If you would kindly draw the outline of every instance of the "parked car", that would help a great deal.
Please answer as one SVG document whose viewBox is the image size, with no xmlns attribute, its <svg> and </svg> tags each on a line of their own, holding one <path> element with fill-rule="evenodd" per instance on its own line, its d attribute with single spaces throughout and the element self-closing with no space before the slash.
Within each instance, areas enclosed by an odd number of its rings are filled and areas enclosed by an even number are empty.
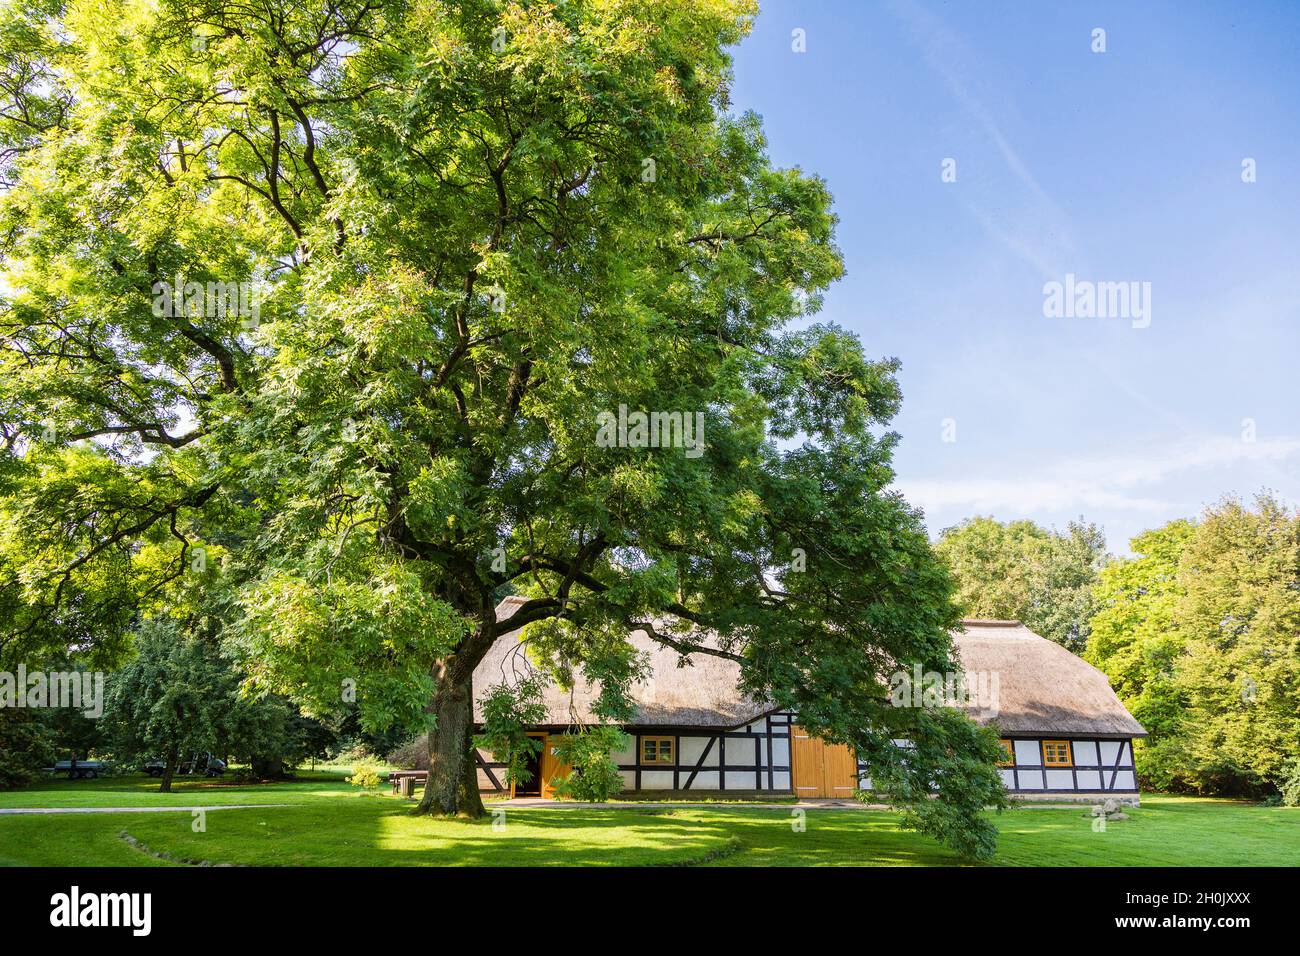
<svg viewBox="0 0 1300 956">
<path fill-rule="evenodd" d="M 107 771 L 107 765 L 101 760 L 62 760 L 57 762 L 51 767 L 45 768 L 48 773 L 66 773 L 69 780 L 84 779 L 93 779 Z"/>
<path fill-rule="evenodd" d="M 208 777 L 215 777 L 224 773 L 227 767 L 227 763 L 209 752 L 194 753 L 187 759 L 183 759 L 179 761 L 175 771 L 176 775 L 197 775 L 201 774 Z M 165 773 L 166 766 L 164 760 L 156 759 L 145 764 L 143 769 L 151 776 L 160 777 Z"/>
</svg>

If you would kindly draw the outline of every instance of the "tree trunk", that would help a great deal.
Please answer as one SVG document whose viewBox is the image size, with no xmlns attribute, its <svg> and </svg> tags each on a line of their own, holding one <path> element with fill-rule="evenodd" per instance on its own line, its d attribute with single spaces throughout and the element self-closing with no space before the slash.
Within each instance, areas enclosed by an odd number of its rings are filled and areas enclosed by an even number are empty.
<svg viewBox="0 0 1300 956">
<path fill-rule="evenodd" d="M 163 775 L 160 788 L 160 792 L 165 793 L 170 793 L 173 778 L 175 771 L 178 758 L 178 748 L 173 747 L 169 749 L 166 757 Z"/>
<path fill-rule="evenodd" d="M 428 734 L 429 771 L 422 800 L 415 812 L 419 814 L 452 815 L 476 818 L 486 813 L 479 795 L 473 743 L 473 704 L 472 677 L 458 679 L 444 661 L 435 670 L 436 690 L 427 710 L 435 722 Z"/>
</svg>

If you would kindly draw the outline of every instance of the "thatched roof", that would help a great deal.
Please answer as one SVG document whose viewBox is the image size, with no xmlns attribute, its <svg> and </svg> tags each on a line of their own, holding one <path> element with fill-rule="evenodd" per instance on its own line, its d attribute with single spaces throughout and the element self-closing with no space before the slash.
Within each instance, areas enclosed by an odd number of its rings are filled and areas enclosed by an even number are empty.
<svg viewBox="0 0 1300 956">
<path fill-rule="evenodd" d="M 703 654 L 693 655 L 684 666 L 678 666 L 682 659 L 678 652 L 665 648 L 642 631 L 635 631 L 629 639 L 635 648 L 647 655 L 652 676 L 636 688 L 637 713 L 631 724 L 651 726 L 740 726 L 772 710 L 772 705 L 748 700 L 738 692 L 739 665 L 730 660 Z M 530 671 L 519 642 L 520 630 L 503 633 L 474 672 L 475 721 L 482 721 L 481 698 L 491 685 L 513 683 Z M 548 711 L 547 724 L 563 726 L 594 721 L 590 708 L 599 690 L 581 680 L 571 693 L 551 684 L 543 698 Z M 499 620 L 513 615 L 524 599 L 509 596 L 496 608 Z"/>
<path fill-rule="evenodd" d="M 1146 732 L 1117 698 L 1105 674 L 1056 643 L 1038 635 L 1016 621 L 967 620 L 953 638 L 957 654 L 968 675 L 982 673 L 998 676 L 998 714 L 988 719 L 969 707 L 970 714 L 983 722 L 994 722 L 1006 734 L 1071 734 L 1122 737 L 1146 736 Z"/>
<path fill-rule="evenodd" d="M 994 718 L 971 707 L 971 716 L 982 722 L 995 721 L 1006 734 L 1092 734 L 1100 736 L 1142 736 L 1145 732 L 1120 703 L 1103 674 L 1062 647 L 1031 632 L 1018 622 L 967 621 L 953 639 L 966 672 L 998 675 L 998 712 Z M 733 661 L 698 653 L 683 666 L 678 652 L 667 649 L 640 630 L 631 634 L 631 643 L 648 657 L 652 676 L 633 691 L 638 708 L 633 725 L 685 727 L 738 727 L 774 709 L 768 702 L 748 700 L 738 691 L 739 666 Z M 494 684 L 515 682 L 531 670 L 515 629 L 501 636 L 474 673 L 475 721 L 482 720 L 481 699 Z M 590 707 L 598 690 L 582 681 L 569 693 L 552 684 L 545 695 L 548 725 L 562 726 L 594 720 Z M 510 596 L 497 609 L 498 619 L 509 618 L 524 601 Z"/>
</svg>

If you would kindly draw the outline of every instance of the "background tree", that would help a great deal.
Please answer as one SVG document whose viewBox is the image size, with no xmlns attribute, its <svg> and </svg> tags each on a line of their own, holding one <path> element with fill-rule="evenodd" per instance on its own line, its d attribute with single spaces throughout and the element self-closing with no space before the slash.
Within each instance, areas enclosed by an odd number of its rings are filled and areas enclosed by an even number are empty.
<svg viewBox="0 0 1300 956">
<path fill-rule="evenodd" d="M 1110 677 L 1119 695 L 1151 735 L 1137 750 L 1139 773 L 1157 788 L 1229 795 L 1255 795 L 1283 790 L 1300 755 L 1300 516 L 1267 494 L 1261 494 L 1252 508 L 1231 497 L 1206 510 L 1198 522 L 1177 521 L 1133 539 L 1134 558 L 1112 562 L 1102 572 L 1096 592 L 1098 607 L 1086 656 Z"/>
<path fill-rule="evenodd" d="M 52 729 L 41 711 L 27 708 L 0 707 L 0 789 L 11 789 L 23 786 L 39 776 L 42 770 L 53 765 L 57 758 L 57 743 Z"/>
<path fill-rule="evenodd" d="M 1181 557 L 1179 577 L 1183 590 L 1176 609 L 1179 628 L 1186 636 L 1186 654 L 1177 671 L 1178 686 L 1187 703 L 1182 725 L 1190 781 L 1198 790 L 1223 793 L 1276 792 L 1287 775 L 1287 764 L 1300 758 L 1300 516 L 1269 495 L 1259 495 L 1253 509 L 1228 498 L 1206 512 Z"/>
<path fill-rule="evenodd" d="M 241 694 L 242 677 L 213 641 L 185 635 L 174 627 L 156 623 L 146 625 L 134 642 L 136 656 L 108 679 L 104 717 L 115 754 L 126 762 L 164 761 L 160 792 L 170 792 L 173 777 L 181 762 L 194 753 L 210 752 L 247 761 L 256 777 L 282 777 L 286 765 L 301 760 L 305 743 L 290 707 L 275 698 L 256 699 Z"/>
<path fill-rule="evenodd" d="M 952 670 L 950 579 L 932 555 L 918 514 L 889 488 L 894 436 L 882 432 L 900 405 L 894 360 L 868 361 L 857 339 L 834 326 L 803 323 L 842 268 L 825 183 L 769 164 L 758 117 L 728 111 L 729 55 L 755 14 L 750 0 L 527 3 L 362 0 L 261 8 L 215 0 L 166 0 L 158 6 L 72 0 L 64 6 L 33 2 L 7 13 L 12 96 L 37 119 L 7 129 L 12 187 L 0 201 L 7 300 L 3 316 L 3 506 L 14 530 L 0 541 L 7 607 L 4 654 L 75 641 L 119 652 L 134 622 L 183 600 L 240 652 L 253 680 L 326 714 L 353 685 L 365 726 L 427 726 L 430 770 L 422 811 L 481 814 L 470 750 L 474 668 L 505 628 L 494 608 L 508 588 L 528 597 L 507 626 L 528 626 L 542 669 L 599 678 L 624 697 L 635 663 L 625 635 L 637 626 L 684 656 L 715 653 L 740 663 L 745 691 L 798 711 L 807 728 L 860 749 L 883 796 L 913 809 L 909 821 L 974 856 L 991 854 L 993 831 L 980 808 L 1002 800 L 991 736 L 952 710 L 901 710 L 888 705 L 886 667 Z M 634 429 L 609 448 L 596 442 L 601 414 L 621 408 L 704 417 L 699 444 L 650 447 Z M 212 306 L 206 283 L 251 283 L 262 295 L 256 312 Z M 906 758 L 890 740 L 912 739 Z"/>
<path fill-rule="evenodd" d="M 107 690 L 104 714 L 119 760 L 139 762 L 160 758 L 164 763 L 160 792 L 170 792 L 173 777 L 181 760 L 195 752 L 216 751 L 224 733 L 231 725 L 239 679 L 228 663 L 220 658 L 210 644 L 195 638 L 185 637 L 168 627 L 150 624 L 136 638 L 136 657 L 111 677 Z"/>
<path fill-rule="evenodd" d="M 1185 650 L 1185 635 L 1177 628 L 1176 609 L 1184 590 L 1177 575 L 1183 553 L 1196 531 L 1193 522 L 1180 519 L 1131 539 L 1133 557 L 1113 559 L 1102 568 L 1094 592 L 1096 610 L 1092 617 L 1085 658 L 1106 674 L 1120 699 L 1150 735 L 1135 744 L 1136 767 L 1144 784 L 1163 791 L 1177 786 L 1188 765 L 1180 734 L 1186 701 L 1176 678 L 1176 669 Z"/>
<path fill-rule="evenodd" d="M 968 617 L 1021 620 L 1032 630 L 1080 653 L 1087 642 L 1089 619 L 1092 613 L 1092 589 L 1105 552 L 1104 534 L 1094 523 L 1070 522 L 1065 533 L 1044 529 L 1028 519 L 1003 524 L 990 517 L 976 517 L 943 531 L 935 548 L 948 564 L 957 583 L 957 599 Z"/>
</svg>

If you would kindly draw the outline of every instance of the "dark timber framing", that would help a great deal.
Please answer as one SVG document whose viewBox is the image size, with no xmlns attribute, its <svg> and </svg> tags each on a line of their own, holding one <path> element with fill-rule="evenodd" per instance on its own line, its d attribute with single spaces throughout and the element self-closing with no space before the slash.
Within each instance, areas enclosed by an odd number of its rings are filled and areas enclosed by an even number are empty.
<svg viewBox="0 0 1300 956">
<path fill-rule="evenodd" d="M 793 793 L 794 780 L 790 761 L 778 765 L 774 759 L 774 741 L 785 739 L 787 756 L 791 751 L 790 730 L 795 721 L 788 712 L 772 711 L 747 723 L 722 729 L 704 727 L 628 726 L 623 729 L 633 740 L 631 763 L 618 763 L 619 770 L 631 775 L 631 791 L 643 791 L 643 771 L 672 773 L 672 788 L 653 788 L 646 793 L 696 790 L 699 774 L 717 774 L 717 791 L 727 791 L 727 774 L 733 774 L 732 792 Z M 1008 791 L 1014 794 L 1138 793 L 1131 737 L 1057 734 L 1049 735 L 1011 735 L 1013 764 L 997 768 L 1011 775 Z M 644 765 L 640 762 L 642 737 L 671 737 L 674 741 L 673 764 Z M 1071 745 L 1071 767 L 1048 767 L 1041 762 L 1043 740 L 1068 740 Z M 508 792 L 495 771 L 505 770 L 504 763 L 486 760 L 483 754 L 476 752 L 476 763 L 496 793 Z M 754 760 L 744 763 L 727 762 L 727 740 L 748 740 L 754 743 Z M 1036 763 L 1020 763 L 1015 757 L 1015 743 L 1032 742 L 1039 756 Z M 704 745 L 698 756 L 685 763 L 682 758 L 682 741 L 703 739 Z M 1073 787 L 1047 787 L 1048 772 L 1070 772 Z M 1079 744 L 1091 744 L 1096 747 L 1097 763 L 1078 763 Z M 1079 772 L 1097 772 L 1098 788 L 1079 786 Z M 573 728 L 554 725 L 534 727 L 534 731 L 560 735 Z M 1117 743 L 1114 759 L 1104 763 L 1101 750 L 1106 743 Z M 754 787 L 735 787 L 735 775 L 752 776 Z M 1120 772 L 1133 774 L 1133 787 L 1117 787 Z M 785 774 L 790 786 L 778 789 L 775 775 Z M 859 777 L 869 776 L 869 769 L 860 759 L 857 763 Z M 1042 786 L 1024 787 L 1021 783 L 1021 774 Z M 716 751 L 717 763 L 706 763 Z"/>
<path fill-rule="evenodd" d="M 634 791 L 643 791 L 643 772 L 672 772 L 672 789 L 663 788 L 663 792 L 686 791 L 694 788 L 699 773 L 718 774 L 717 790 L 728 790 L 726 774 L 753 776 L 753 787 L 738 791 L 793 793 L 792 769 L 789 763 L 776 764 L 774 756 L 774 740 L 786 740 L 788 755 L 790 727 L 794 724 L 787 712 L 771 711 L 743 724 L 719 730 L 706 727 L 625 726 L 623 730 L 633 738 L 633 762 L 617 764 L 618 769 L 632 775 Z M 643 764 L 640 759 L 642 738 L 655 736 L 673 736 L 675 743 L 673 764 Z M 726 745 L 728 740 L 747 740 L 754 742 L 753 761 L 742 764 L 728 762 Z M 691 761 L 682 761 L 682 741 L 691 739 L 704 740 L 704 746 L 698 757 Z M 775 775 L 780 773 L 787 774 L 791 784 L 785 788 L 776 787 Z M 716 746 L 718 756 L 717 763 L 706 763 Z M 752 725 L 761 723 L 757 731 Z"/>
<path fill-rule="evenodd" d="M 1012 736 L 1004 738 L 1012 741 L 1013 765 L 998 767 L 1002 771 L 1011 771 L 1014 786 L 1007 788 L 1012 793 L 1050 793 L 1099 792 L 1138 793 L 1131 738 L 1110 738 L 1098 736 L 1084 736 L 1074 737 L 1058 734 L 1038 736 Z M 1042 763 L 1042 746 L 1044 740 L 1069 740 L 1071 747 L 1072 766 L 1048 766 Z M 1034 742 L 1040 759 L 1037 764 L 1020 764 L 1016 758 L 1014 745 L 1018 742 Z M 1047 773 L 1051 771 L 1071 771 L 1074 786 L 1070 788 L 1047 788 Z M 1097 752 L 1097 764 L 1080 764 L 1076 758 L 1079 743 L 1093 743 Z M 1078 771 L 1098 772 L 1099 790 L 1079 787 Z M 1115 758 L 1111 763 L 1102 763 L 1102 744 L 1108 742 L 1118 743 Z M 1115 785 L 1120 771 L 1130 771 L 1134 777 L 1134 786 L 1130 788 L 1119 788 Z M 1031 777 L 1036 775 L 1042 787 L 1021 787 L 1021 772 Z"/>
</svg>

